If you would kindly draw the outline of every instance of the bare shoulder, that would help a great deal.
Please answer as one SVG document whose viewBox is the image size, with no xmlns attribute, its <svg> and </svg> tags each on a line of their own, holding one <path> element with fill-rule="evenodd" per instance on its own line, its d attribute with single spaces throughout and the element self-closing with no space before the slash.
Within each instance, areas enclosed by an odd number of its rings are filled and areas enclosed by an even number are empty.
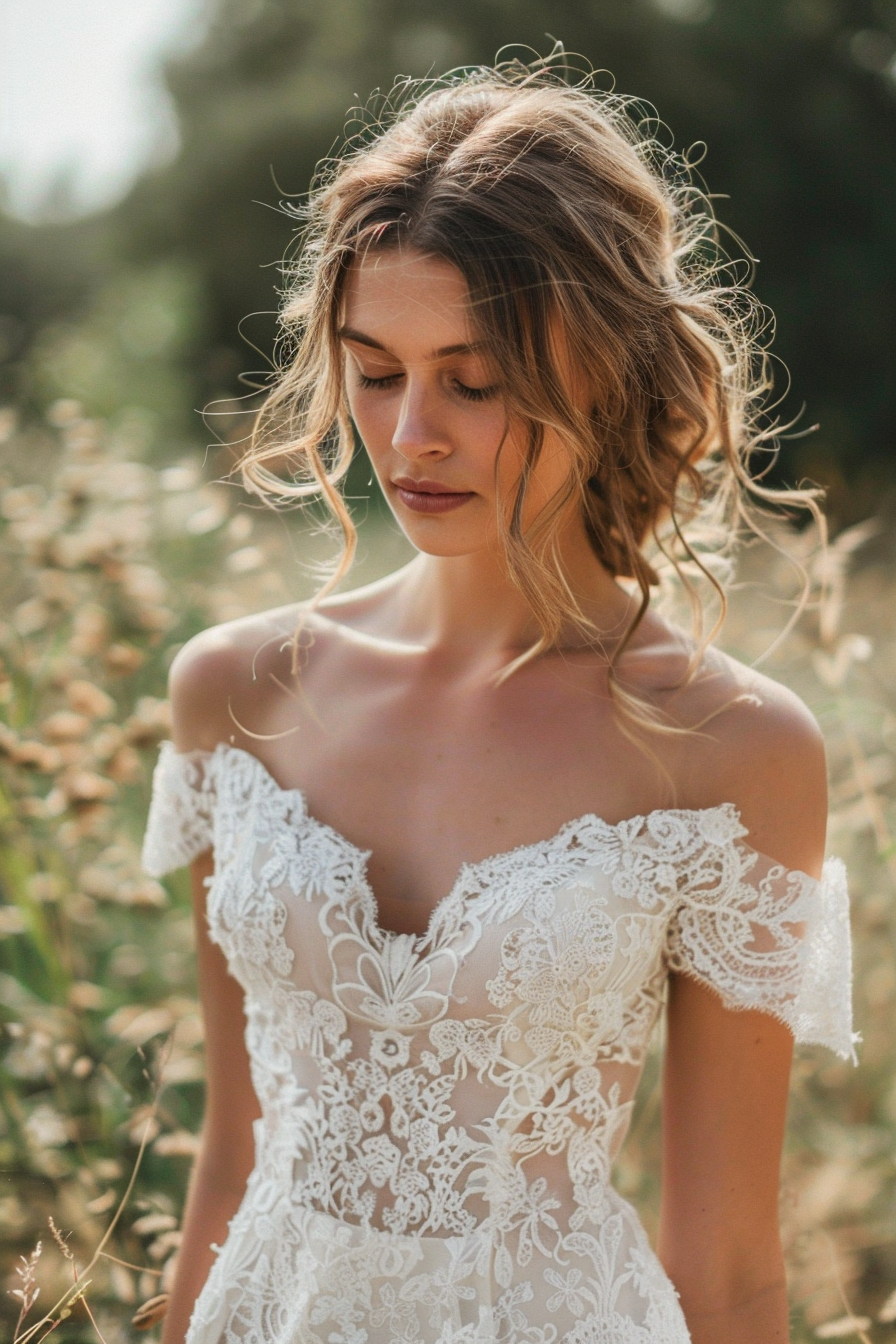
<svg viewBox="0 0 896 1344">
<path fill-rule="evenodd" d="M 273 702 L 294 687 L 294 651 L 297 634 L 303 681 L 307 679 L 310 666 L 325 679 L 338 673 L 338 666 L 365 635 L 388 596 L 392 575 L 383 581 L 331 598 L 314 609 L 308 602 L 292 603 L 210 627 L 191 638 L 176 654 L 169 672 L 168 687 L 171 704 L 173 739 L 178 750 L 211 750 L 224 740 L 252 749 L 251 736 L 241 737 L 241 724 L 261 729 L 277 711 Z"/>
<path fill-rule="evenodd" d="M 230 739 L 234 729 L 230 711 L 234 704 L 244 701 L 248 693 L 273 666 L 285 663 L 285 646 L 291 639 L 304 611 L 301 603 L 286 606 L 232 620 L 201 631 L 181 647 L 171 664 L 167 682 L 172 711 L 172 729 L 175 746 L 180 750 L 212 750 L 219 742 Z"/>
<path fill-rule="evenodd" d="M 785 686 L 717 650 L 710 649 L 695 680 L 682 695 L 677 716 L 683 726 L 694 727 L 694 736 L 678 740 L 676 775 L 689 806 L 703 807 L 726 801 L 736 805 L 753 847 L 790 867 L 818 873 L 823 856 L 827 813 L 827 775 L 823 736 L 816 719 L 800 697 Z"/>
</svg>

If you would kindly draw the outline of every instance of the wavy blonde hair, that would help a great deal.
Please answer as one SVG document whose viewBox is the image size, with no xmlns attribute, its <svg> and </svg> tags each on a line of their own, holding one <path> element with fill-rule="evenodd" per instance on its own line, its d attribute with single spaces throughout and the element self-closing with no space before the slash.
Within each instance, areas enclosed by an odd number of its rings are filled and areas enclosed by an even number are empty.
<svg viewBox="0 0 896 1344">
<path fill-rule="evenodd" d="M 287 268 L 278 374 L 260 411 L 241 469 L 245 486 L 277 508 L 321 495 L 342 532 L 342 550 L 311 609 L 347 574 L 356 549 L 356 529 L 339 487 L 355 454 L 338 332 L 346 277 L 354 260 L 372 248 L 412 247 L 455 265 L 466 278 L 477 335 L 501 372 L 507 412 L 526 429 L 526 454 L 514 498 L 498 511 L 507 570 L 536 616 L 542 637 L 504 672 L 554 646 L 570 623 L 597 645 L 601 639 L 567 585 L 556 550 L 556 519 L 577 499 L 595 554 L 611 575 L 632 581 L 640 607 L 610 659 L 611 684 L 629 722 L 664 727 L 661 715 L 619 681 L 615 665 L 647 611 L 661 568 L 674 574 L 691 600 L 695 644 L 692 671 L 723 622 L 727 601 L 719 560 L 770 505 L 807 506 L 820 520 L 814 490 L 772 490 L 749 467 L 757 448 L 774 455 L 773 425 L 763 427 L 763 409 L 771 384 L 768 355 L 760 343 L 766 317 L 722 252 L 712 210 L 688 163 L 658 142 L 656 124 L 635 100 L 599 90 L 591 72 L 572 80 L 563 52 L 526 64 L 514 59 L 425 81 L 402 81 L 379 106 L 369 107 L 341 153 L 322 165 L 305 204 L 285 206 L 302 224 L 299 255 Z M 568 448 L 570 471 L 563 489 L 524 529 L 522 503 L 548 427 Z M 557 344 L 590 384 L 591 407 L 578 409 L 560 367 Z M 702 578 L 715 596 L 716 618 L 707 631 L 708 595 Z M 297 629 L 292 670 L 298 671 L 300 633 Z M 288 463 L 291 480 L 270 469 Z"/>
</svg>

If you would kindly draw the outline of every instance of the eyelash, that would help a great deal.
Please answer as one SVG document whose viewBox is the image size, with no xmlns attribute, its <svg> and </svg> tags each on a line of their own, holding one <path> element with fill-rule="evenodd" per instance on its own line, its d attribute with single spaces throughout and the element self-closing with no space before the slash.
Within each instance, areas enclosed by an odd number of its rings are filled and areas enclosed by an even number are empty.
<svg viewBox="0 0 896 1344">
<path fill-rule="evenodd" d="M 463 399 L 474 402 L 484 401 L 494 395 L 496 389 L 492 386 L 480 388 L 471 388 L 454 379 L 453 388 Z M 370 378 L 359 371 L 357 376 L 360 387 L 366 389 L 373 389 L 386 390 L 393 385 L 401 375 L 392 375 L 381 378 Z"/>
</svg>

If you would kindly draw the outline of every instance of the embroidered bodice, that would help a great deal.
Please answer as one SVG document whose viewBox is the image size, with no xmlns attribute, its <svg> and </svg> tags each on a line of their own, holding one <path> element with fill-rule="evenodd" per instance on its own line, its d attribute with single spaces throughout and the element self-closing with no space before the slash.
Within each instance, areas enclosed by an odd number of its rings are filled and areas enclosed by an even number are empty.
<svg viewBox="0 0 896 1344">
<path fill-rule="evenodd" d="M 245 992 L 246 1042 L 263 1118 L 256 1122 L 256 1165 L 194 1312 L 187 1344 L 666 1344 L 685 1344 L 689 1337 L 676 1296 L 630 1207 L 609 1183 L 670 969 L 694 976 L 718 992 L 727 1006 L 772 1012 L 802 1041 L 824 1043 L 846 1058 L 853 1052 L 848 908 L 843 865 L 828 858 L 821 881 L 788 870 L 750 848 L 736 810 L 730 803 L 697 811 L 661 810 L 611 826 L 592 814 L 567 823 L 551 838 L 463 867 L 452 889 L 435 907 L 423 937 L 383 930 L 365 868 L 369 855 L 309 814 L 301 791 L 281 788 L 256 757 L 234 746 L 179 754 L 168 741 L 161 747 L 144 845 L 144 868 L 157 877 L 213 847 L 215 863 L 207 894 L 207 926 Z"/>
</svg>

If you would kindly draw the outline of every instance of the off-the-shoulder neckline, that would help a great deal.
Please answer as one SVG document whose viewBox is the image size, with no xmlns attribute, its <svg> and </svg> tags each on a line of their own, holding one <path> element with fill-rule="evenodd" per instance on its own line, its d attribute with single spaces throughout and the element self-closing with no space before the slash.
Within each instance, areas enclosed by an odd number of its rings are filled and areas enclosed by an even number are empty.
<svg viewBox="0 0 896 1344">
<path fill-rule="evenodd" d="M 683 818 L 723 814 L 735 823 L 726 839 L 735 839 L 748 835 L 748 829 L 743 825 L 739 808 L 732 801 L 723 801 L 701 808 L 656 808 L 611 822 L 590 810 L 563 823 L 549 836 L 498 852 L 480 860 L 465 862 L 465 868 L 476 868 L 487 865 L 517 852 L 540 848 L 551 844 L 570 830 L 588 824 L 596 824 L 609 831 L 619 831 L 639 824 L 643 825 L 663 816 Z M 233 744 L 220 742 L 212 749 L 195 748 L 180 752 L 171 740 L 164 740 L 160 745 L 161 749 L 177 759 L 211 758 L 217 755 L 235 754 L 251 762 L 274 794 L 299 800 L 305 813 L 316 826 L 336 836 L 346 845 L 361 855 L 369 855 L 371 851 L 363 849 L 334 827 L 316 818 L 308 806 L 305 790 L 298 786 L 283 786 L 257 755 Z"/>
<path fill-rule="evenodd" d="M 179 751 L 171 740 L 162 741 L 159 764 L 207 760 L 243 759 L 265 787 L 268 799 L 294 802 L 296 810 L 319 836 L 329 838 L 337 856 L 340 849 L 355 860 L 349 888 L 370 917 L 364 926 L 372 940 L 369 949 L 388 959 L 394 939 L 413 949 L 413 955 L 422 959 L 439 954 L 438 939 L 462 919 L 477 921 L 488 914 L 483 903 L 488 898 L 489 870 L 512 858 L 550 854 L 560 847 L 566 834 L 591 826 L 606 836 L 622 835 L 624 828 L 631 827 L 635 833 L 664 815 L 683 820 L 717 815 L 726 822 L 714 835 L 712 825 L 698 827 L 705 841 L 722 849 L 735 848 L 750 869 L 757 859 L 765 860 L 771 870 L 763 876 L 763 882 L 770 876 L 801 879 L 794 900 L 813 888 L 829 889 L 830 901 L 845 899 L 845 874 L 841 858 L 827 856 L 819 879 L 800 869 L 790 868 L 742 841 L 749 834 L 736 803 L 725 801 L 698 809 L 660 808 L 610 824 L 591 811 L 562 825 L 552 836 L 462 866 L 453 887 L 433 906 L 425 934 L 402 934 L 383 928 L 378 919 L 378 906 L 366 873 L 370 851 L 363 850 L 339 831 L 314 817 L 308 808 L 303 789 L 283 787 L 260 758 L 251 752 L 221 741 L 214 748 Z M 549 860 L 540 866 L 546 879 L 563 878 L 562 866 L 552 869 Z M 215 776 L 209 778 L 212 791 L 207 821 L 214 825 Z M 485 890 L 477 897 L 469 888 L 480 877 Z M 803 1036 L 799 1038 L 831 1044 L 825 1036 Z M 830 1046 L 847 1059 L 850 1047 Z M 775 1010 L 770 1010 L 795 1031 L 794 1024 Z M 590 851 L 586 842 L 579 851 L 585 855 Z M 799 919 L 810 918 L 803 910 Z"/>
<path fill-rule="evenodd" d="M 409 935 L 418 947 L 429 943 L 447 911 L 471 886 L 488 885 L 491 872 L 500 866 L 513 865 L 562 848 L 567 838 L 588 828 L 600 829 L 606 837 L 619 836 L 627 829 L 641 830 L 665 816 L 681 820 L 720 815 L 726 819 L 725 832 L 716 843 L 725 844 L 748 834 L 735 803 L 722 802 L 705 808 L 693 809 L 658 808 L 610 823 L 594 812 L 588 812 L 567 821 L 546 837 L 486 856 L 482 859 L 463 861 L 453 883 L 431 909 L 425 933 Z M 170 739 L 161 743 L 162 752 L 180 761 L 242 758 L 262 781 L 271 796 L 294 803 L 319 835 L 326 837 L 352 859 L 374 925 L 387 940 L 403 936 L 382 925 L 379 902 L 369 878 L 369 862 L 373 851 L 359 846 L 341 831 L 316 817 L 308 806 L 305 790 L 298 786 L 287 787 L 281 784 L 257 755 L 233 744 L 220 742 L 212 749 L 197 748 L 179 752 Z"/>
<path fill-rule="evenodd" d="M 626 830 L 652 828 L 662 817 L 695 820 L 716 815 L 725 818 L 724 833 L 714 839 L 708 826 L 704 831 L 704 838 L 721 846 L 743 838 L 748 834 L 735 803 L 724 801 L 707 807 L 694 809 L 658 808 L 610 823 L 593 812 L 587 812 L 564 823 L 549 836 L 489 855 L 482 859 L 462 862 L 454 882 L 432 907 L 425 933 L 411 935 L 419 945 L 430 938 L 440 918 L 465 889 L 477 881 L 486 882 L 491 870 L 509 863 L 515 864 L 562 847 L 567 837 L 590 827 L 598 829 L 607 836 L 620 835 Z M 197 748 L 179 752 L 170 739 L 160 744 L 162 752 L 182 761 L 235 757 L 246 760 L 273 797 L 294 801 L 316 831 L 340 847 L 354 860 L 360 883 L 365 892 L 371 916 L 384 936 L 401 936 L 381 924 L 379 902 L 368 877 L 368 865 L 373 851 L 359 846 L 338 829 L 317 818 L 309 808 L 304 790 L 298 786 L 288 787 L 281 784 L 257 755 L 233 744 L 220 742 L 212 749 Z M 811 881 L 817 881 L 807 874 L 799 873 Z"/>
<path fill-rule="evenodd" d="M 654 830 L 651 824 L 664 817 L 695 821 L 717 815 L 725 818 L 724 832 L 713 836 L 711 827 L 700 827 L 704 840 L 721 848 L 735 844 L 783 875 L 803 880 L 814 888 L 822 886 L 834 867 L 843 863 L 840 859 L 828 855 L 824 860 L 822 873 L 818 879 L 800 868 L 791 868 L 743 841 L 750 834 L 735 803 L 724 801 L 701 808 L 658 808 L 611 823 L 592 811 L 565 822 L 549 836 L 489 855 L 482 859 L 463 862 L 451 887 L 432 907 L 425 933 L 405 935 L 384 927 L 380 921 L 378 900 L 369 879 L 368 866 L 373 851 L 359 846 L 341 831 L 316 817 L 308 806 L 305 791 L 299 786 L 288 787 L 281 784 L 257 755 L 231 743 L 220 742 L 212 749 L 196 748 L 180 752 L 169 738 L 160 743 L 161 754 L 178 761 L 223 759 L 232 756 L 244 759 L 263 782 L 271 797 L 292 802 L 318 834 L 326 838 L 354 860 L 358 885 L 374 925 L 384 940 L 407 937 L 419 948 L 430 942 L 442 918 L 470 885 L 478 883 L 488 884 L 490 871 L 509 860 L 518 862 L 560 849 L 567 837 L 592 827 L 603 832 L 605 836 L 622 835 L 624 831 Z"/>
</svg>

